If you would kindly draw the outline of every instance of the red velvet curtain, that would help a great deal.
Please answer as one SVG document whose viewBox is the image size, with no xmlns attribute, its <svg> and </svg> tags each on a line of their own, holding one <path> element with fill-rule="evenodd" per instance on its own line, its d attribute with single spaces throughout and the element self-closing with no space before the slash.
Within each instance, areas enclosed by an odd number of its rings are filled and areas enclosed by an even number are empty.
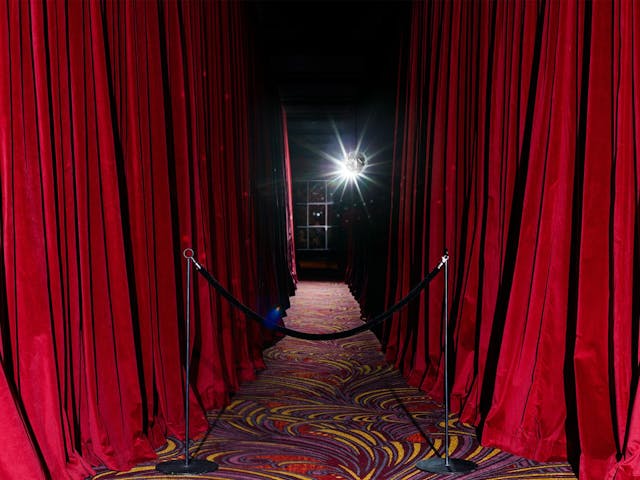
<svg viewBox="0 0 640 480">
<path fill-rule="evenodd" d="M 269 128 L 251 114 L 261 94 L 255 90 L 254 67 L 242 5 L 235 2 L 168 2 L 0 1 L 0 165 L 1 221 L 0 304 L 3 367 L 0 371 L 1 425 L 9 444 L 0 455 L 3 478 L 85 478 L 95 464 L 121 470 L 153 457 L 167 435 L 183 436 L 183 360 L 185 276 L 184 248 L 193 247 L 199 260 L 239 298 L 252 307 L 280 302 L 282 280 L 266 275 L 258 279 L 257 263 L 266 246 L 258 246 L 254 192 L 250 168 L 258 160 L 250 147 L 255 132 Z M 268 337 L 216 295 L 201 279 L 193 278 L 192 432 L 199 435 L 208 427 L 203 411 L 223 405 L 229 394 L 263 366 L 260 351 Z M 270 236 L 272 244 L 287 235 Z M 282 150 L 272 154 L 283 161 Z"/>
<path fill-rule="evenodd" d="M 296 283 L 298 280 L 295 256 L 295 233 L 293 213 L 292 173 L 291 168 L 289 144 L 288 131 L 288 125 L 286 111 L 283 106 L 281 109 L 282 114 L 283 132 L 284 160 L 284 171 L 286 207 L 286 222 L 287 242 L 288 250 L 287 255 L 288 261 L 287 265 L 293 282 Z"/>
<path fill-rule="evenodd" d="M 632 479 L 640 475 L 640 440 L 637 405 L 640 268 L 640 210 L 638 148 L 640 141 L 640 9 L 636 1 L 473 1 L 415 2 L 400 73 L 387 290 L 388 305 L 402 297 L 437 262 L 445 246 L 451 251 L 450 293 L 452 405 L 464 421 L 478 425 L 483 444 L 542 461 L 570 458 L 579 469 L 580 479 Z M 412 383 L 441 399 L 443 371 L 441 319 L 442 280 L 439 276 L 420 299 L 386 326 L 383 338 L 388 359 L 396 363 Z"/>
</svg>

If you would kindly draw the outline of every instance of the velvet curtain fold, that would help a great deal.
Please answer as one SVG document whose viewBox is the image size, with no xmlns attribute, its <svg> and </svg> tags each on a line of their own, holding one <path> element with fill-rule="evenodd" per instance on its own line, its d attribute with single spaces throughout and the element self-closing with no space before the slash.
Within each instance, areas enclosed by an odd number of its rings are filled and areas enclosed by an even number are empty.
<svg viewBox="0 0 640 480">
<path fill-rule="evenodd" d="M 258 263 L 271 246 L 279 245 L 277 262 L 287 263 L 286 234 L 275 227 L 261 236 L 269 241 L 258 244 L 252 165 L 259 161 L 251 146 L 256 133 L 275 128 L 252 115 L 262 93 L 255 89 L 255 72 L 242 5 L 235 2 L 36 2 L 0 2 L 0 158 L 1 228 L 0 307 L 3 367 L 0 384 L 3 406 L 0 422 L 6 435 L 24 446 L 21 454 L 6 448 L 0 456 L 3 475 L 12 478 L 28 467 L 30 478 L 86 478 L 94 464 L 120 470 L 155 457 L 154 448 L 164 443 L 166 434 L 181 437 L 184 431 L 183 353 L 185 297 L 183 248 L 193 247 L 199 260 L 241 300 L 253 307 L 282 303 L 287 272 L 266 271 L 258 280 Z M 222 406 L 231 392 L 263 366 L 260 351 L 272 336 L 234 310 L 196 277 L 193 290 L 191 431 L 197 435 L 207 430 L 206 410 Z M 260 202 L 285 208 L 288 201 L 280 189 L 260 197 Z M 270 153 L 273 163 L 286 161 L 281 146 Z"/>
<path fill-rule="evenodd" d="M 451 254 L 452 405 L 463 421 L 478 424 L 482 443 L 540 461 L 571 459 L 583 479 L 636 479 L 639 463 L 637 405 L 640 266 L 639 231 L 640 210 L 638 153 L 640 12 L 636 2 L 614 1 L 415 2 L 399 79 L 386 304 L 392 304 L 418 282 L 447 246 Z M 442 400 L 442 285 L 437 280 L 416 304 L 397 315 L 382 333 L 388 359 L 400 367 L 411 382 Z"/>
</svg>

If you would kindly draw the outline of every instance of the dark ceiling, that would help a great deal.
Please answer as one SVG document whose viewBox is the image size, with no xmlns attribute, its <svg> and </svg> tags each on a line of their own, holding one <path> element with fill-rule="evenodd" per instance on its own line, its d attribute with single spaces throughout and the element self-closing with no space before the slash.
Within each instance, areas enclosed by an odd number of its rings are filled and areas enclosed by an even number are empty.
<svg viewBox="0 0 640 480">
<path fill-rule="evenodd" d="M 258 1 L 250 2 L 256 21 L 256 37 L 287 113 L 289 138 L 294 176 L 315 175 L 314 170 L 322 170 L 319 152 L 338 152 L 337 131 L 348 149 L 355 147 L 358 138 L 364 134 L 380 139 L 375 129 L 381 129 L 390 136 L 388 120 L 395 97 L 395 82 L 401 31 L 409 1 L 300 1 Z M 377 120 L 371 121 L 372 113 Z"/>
</svg>

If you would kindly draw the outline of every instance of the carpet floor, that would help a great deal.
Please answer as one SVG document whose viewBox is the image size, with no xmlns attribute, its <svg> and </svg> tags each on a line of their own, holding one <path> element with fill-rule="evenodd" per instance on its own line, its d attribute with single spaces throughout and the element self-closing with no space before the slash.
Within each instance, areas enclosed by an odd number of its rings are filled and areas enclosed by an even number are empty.
<svg viewBox="0 0 640 480">
<path fill-rule="evenodd" d="M 418 461 L 436 457 L 434 449 L 442 453 L 444 437 L 444 408 L 407 384 L 398 371 L 386 363 L 375 335 L 368 331 L 346 339 L 317 342 L 286 337 L 265 351 L 266 370 L 260 372 L 256 381 L 243 385 L 223 411 L 209 414 L 210 431 L 203 440 L 192 445 L 190 458 L 207 459 L 219 465 L 214 473 L 178 477 L 214 480 L 391 480 L 466 479 L 489 480 L 576 479 L 567 463 L 538 463 L 497 450 L 479 446 L 472 427 L 459 423 L 455 417 L 449 418 L 450 458 L 471 460 L 478 465 L 475 471 L 462 474 L 440 474 L 421 471 L 415 466 Z M 344 330 L 361 324 L 359 308 L 344 283 L 305 281 L 300 283 L 284 322 L 289 328 L 318 333 Z M 128 472 L 98 471 L 92 480 L 171 479 L 177 477 L 157 472 L 154 464 L 141 464 Z M 158 453 L 160 461 L 182 458 L 183 445 L 171 438 Z"/>
</svg>

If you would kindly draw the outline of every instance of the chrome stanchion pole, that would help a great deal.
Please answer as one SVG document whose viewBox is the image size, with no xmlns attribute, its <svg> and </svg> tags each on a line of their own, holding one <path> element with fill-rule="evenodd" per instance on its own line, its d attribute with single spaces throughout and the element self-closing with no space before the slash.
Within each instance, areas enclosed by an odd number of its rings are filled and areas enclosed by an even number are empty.
<svg viewBox="0 0 640 480">
<path fill-rule="evenodd" d="M 186 316 L 185 349 L 185 381 L 184 388 L 185 396 L 184 400 L 185 420 L 184 461 L 178 460 L 173 460 L 160 463 L 155 467 L 157 471 L 168 474 L 198 474 L 209 473 L 217 470 L 218 464 L 211 461 L 200 459 L 191 459 L 189 451 L 190 438 L 189 423 L 189 403 L 190 381 L 190 297 L 191 261 L 199 268 L 194 256 L 194 251 L 190 248 L 183 250 L 183 255 L 186 260 Z"/>
<path fill-rule="evenodd" d="M 449 381 L 448 375 L 449 375 L 448 361 L 449 357 L 448 338 L 448 262 L 449 258 L 448 251 L 445 249 L 441 262 L 444 267 L 444 297 L 443 306 L 444 310 L 443 314 L 444 332 L 444 373 L 445 425 L 445 435 L 444 446 L 445 454 L 444 458 L 440 457 L 419 461 L 415 466 L 420 470 L 433 473 L 460 473 L 474 471 L 477 467 L 476 463 L 469 460 L 450 458 L 449 445 L 450 445 L 449 434 L 449 412 L 450 408 Z"/>
</svg>

